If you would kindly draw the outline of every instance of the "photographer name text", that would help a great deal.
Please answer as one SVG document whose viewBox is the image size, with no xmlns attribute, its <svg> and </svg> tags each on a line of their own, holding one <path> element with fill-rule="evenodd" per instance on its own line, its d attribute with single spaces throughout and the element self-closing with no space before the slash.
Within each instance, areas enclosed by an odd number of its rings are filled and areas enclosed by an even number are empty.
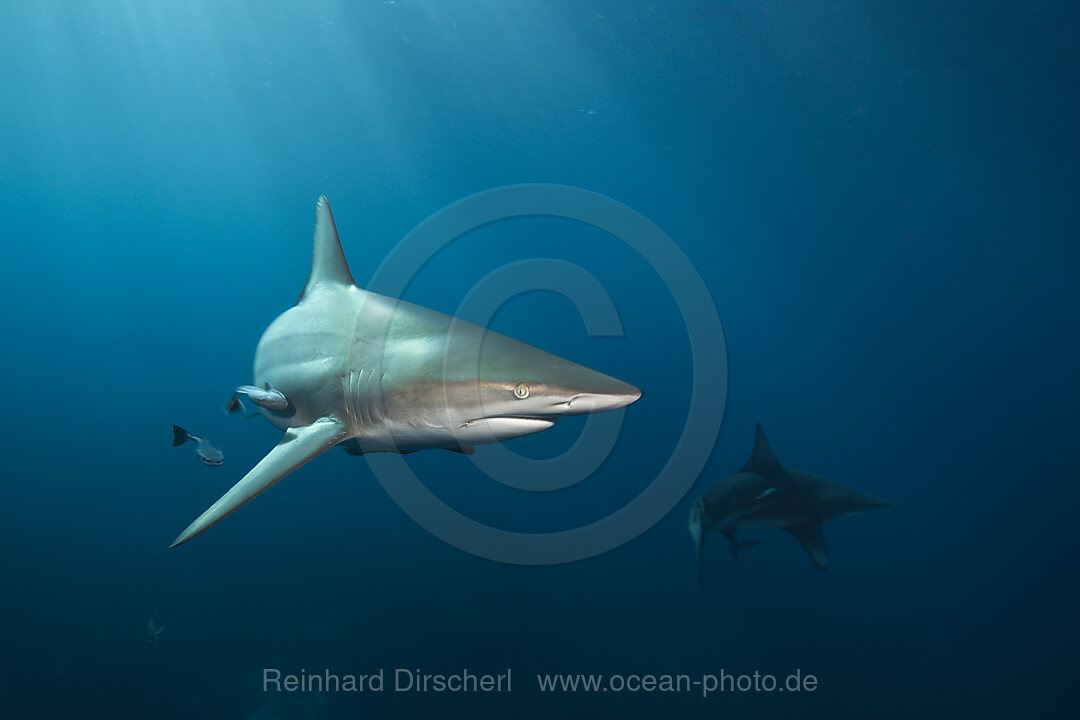
<svg viewBox="0 0 1080 720">
<path fill-rule="evenodd" d="M 296 672 L 285 672 L 277 668 L 263 668 L 263 692 L 370 692 L 377 693 L 387 691 L 402 692 L 498 693 L 511 691 L 512 674 L 510 667 L 501 672 L 477 673 L 466 668 L 446 673 L 430 673 L 420 669 L 406 668 L 379 668 L 367 674 L 336 673 L 327 668 L 320 671 L 310 672 L 303 668 Z"/>
</svg>

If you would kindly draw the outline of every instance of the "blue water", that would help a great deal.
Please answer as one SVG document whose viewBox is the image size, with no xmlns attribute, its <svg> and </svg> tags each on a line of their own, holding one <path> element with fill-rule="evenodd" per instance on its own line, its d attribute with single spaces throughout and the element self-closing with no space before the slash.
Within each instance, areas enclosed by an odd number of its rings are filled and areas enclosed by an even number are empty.
<svg viewBox="0 0 1080 720">
<path fill-rule="evenodd" d="M 640 2 L 636 0 L 397 2 L 43 1 L 0 5 L 0 186 L 4 469 L 0 505 L 0 717 L 218 718 L 477 717 L 978 717 L 1068 713 L 1078 670 L 1077 504 L 1078 192 L 1077 6 L 1067 2 Z M 649 531 L 610 553 L 571 564 L 540 567 L 495 563 L 452 548 L 415 523 L 388 497 L 366 461 L 335 451 L 320 457 L 193 542 L 169 551 L 171 539 L 278 441 L 279 430 L 218 412 L 233 385 L 250 382 L 253 350 L 264 327 L 295 301 L 306 276 L 316 197 L 329 197 L 355 278 L 363 285 L 403 236 L 432 213 L 472 193 L 519 182 L 580 186 L 627 204 L 665 230 L 698 269 L 722 318 L 729 360 L 724 427 L 693 491 Z M 555 258 L 581 265 L 604 285 L 621 315 L 622 337 L 589 337 L 573 304 L 549 291 L 515 296 L 494 317 L 491 327 L 642 387 L 610 457 L 586 483 L 555 493 L 521 493 L 490 480 L 464 456 L 431 450 L 408 459 L 430 489 L 461 512 L 493 526 L 534 533 L 571 529 L 617 511 L 645 488 L 673 452 L 693 397 L 691 343 L 668 285 L 629 247 L 597 229 L 557 218 L 518 218 L 476 230 L 428 260 L 403 296 L 450 314 L 485 274 L 523 258 Z M 703 594 L 685 521 L 694 498 L 749 457 L 756 422 L 762 422 L 781 461 L 890 499 L 893 507 L 826 525 L 832 566 L 821 574 L 788 535 L 772 529 L 746 535 L 763 543 L 733 561 L 720 537 L 710 541 Z M 819 678 L 813 693 L 539 693 L 536 673 L 790 673 L 797 669 Z M 512 693 L 264 693 L 263 668 L 360 673 L 401 668 L 514 674 Z M 519 454 L 544 459 L 570 448 L 585 423 L 579 418 L 507 445 Z M 168 441 L 175 422 L 224 446 L 226 465 L 211 469 Z M 165 627 L 158 645 L 145 643 L 149 616 Z M 725 381 L 719 366 L 702 383 Z"/>
</svg>

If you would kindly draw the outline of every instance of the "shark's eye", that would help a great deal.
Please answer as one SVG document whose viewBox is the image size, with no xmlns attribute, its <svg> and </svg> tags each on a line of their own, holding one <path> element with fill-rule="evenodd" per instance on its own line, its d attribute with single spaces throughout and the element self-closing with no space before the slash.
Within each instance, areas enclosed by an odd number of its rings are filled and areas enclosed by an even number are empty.
<svg viewBox="0 0 1080 720">
<path fill-rule="evenodd" d="M 530 386 L 526 383 L 523 382 L 516 385 L 513 390 L 515 397 L 519 399 L 525 399 L 529 397 L 530 393 Z"/>
</svg>

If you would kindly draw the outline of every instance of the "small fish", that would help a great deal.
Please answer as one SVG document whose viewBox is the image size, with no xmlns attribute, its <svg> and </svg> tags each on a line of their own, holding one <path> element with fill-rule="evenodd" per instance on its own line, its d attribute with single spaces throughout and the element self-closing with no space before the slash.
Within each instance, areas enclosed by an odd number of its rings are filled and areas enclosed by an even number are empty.
<svg viewBox="0 0 1080 720">
<path fill-rule="evenodd" d="M 192 435 L 182 428 L 173 424 L 174 439 L 173 443 L 175 447 L 183 444 L 188 441 L 197 442 L 196 453 L 199 458 L 205 465 L 216 466 L 223 464 L 224 460 L 224 456 L 221 449 L 213 446 L 208 439 Z"/>
<path fill-rule="evenodd" d="M 246 409 L 242 402 L 238 393 L 234 392 L 223 408 L 224 414 L 243 413 Z"/>
<path fill-rule="evenodd" d="M 287 410 L 289 403 L 285 396 L 269 383 L 265 383 L 265 388 L 261 389 L 250 385 L 243 385 L 238 387 L 230 400 L 226 405 L 226 413 L 243 411 L 243 405 L 238 396 L 244 393 L 256 405 L 271 411 L 280 412 Z"/>
<path fill-rule="evenodd" d="M 155 645 L 158 644 L 160 636 L 165 628 L 165 626 L 158 627 L 152 617 L 147 620 L 146 633 L 147 631 L 147 643 Z"/>
</svg>

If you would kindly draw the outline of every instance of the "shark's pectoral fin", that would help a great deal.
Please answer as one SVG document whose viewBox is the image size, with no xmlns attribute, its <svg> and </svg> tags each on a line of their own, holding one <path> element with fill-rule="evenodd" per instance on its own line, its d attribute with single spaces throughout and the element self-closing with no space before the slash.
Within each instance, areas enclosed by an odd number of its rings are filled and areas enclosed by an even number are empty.
<svg viewBox="0 0 1080 720">
<path fill-rule="evenodd" d="M 193 538 L 221 520 L 302 465 L 346 439 L 348 433 L 343 423 L 328 420 L 318 422 L 311 425 L 289 429 L 280 443 L 224 495 L 180 534 L 170 547 L 175 547 Z"/>
<path fill-rule="evenodd" d="M 816 522 L 793 526 L 786 528 L 800 543 L 818 569 L 823 571 L 827 569 L 828 561 L 826 544 L 822 524 Z"/>
</svg>

